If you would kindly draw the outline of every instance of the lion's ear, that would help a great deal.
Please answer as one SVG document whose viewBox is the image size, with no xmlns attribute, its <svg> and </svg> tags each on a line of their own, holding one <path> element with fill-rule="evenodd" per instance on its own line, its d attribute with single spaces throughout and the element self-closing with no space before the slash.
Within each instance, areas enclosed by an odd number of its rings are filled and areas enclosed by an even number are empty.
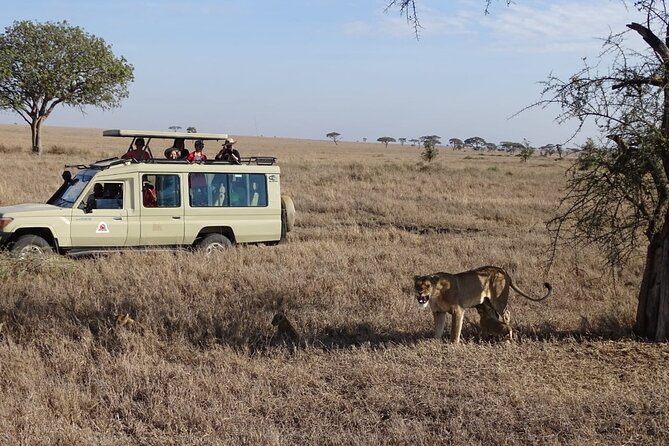
<svg viewBox="0 0 669 446">
<path fill-rule="evenodd" d="M 435 274 L 430 276 L 430 280 L 431 282 L 435 282 L 435 283 L 439 281 L 439 276 Z"/>
<path fill-rule="evenodd" d="M 414 282 L 419 280 L 421 276 L 417 275 L 415 275 L 414 274 L 413 279 Z"/>
</svg>

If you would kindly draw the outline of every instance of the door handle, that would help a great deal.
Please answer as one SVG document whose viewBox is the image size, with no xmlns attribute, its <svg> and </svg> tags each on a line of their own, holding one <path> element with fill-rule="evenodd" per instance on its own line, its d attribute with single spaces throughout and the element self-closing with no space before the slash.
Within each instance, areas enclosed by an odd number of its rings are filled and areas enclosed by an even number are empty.
<svg viewBox="0 0 669 446">
<path fill-rule="evenodd" d="M 118 221 L 120 221 L 124 218 L 120 217 L 113 217 L 113 220 Z"/>
<path fill-rule="evenodd" d="M 181 216 L 172 216 L 172 219 L 181 219 Z"/>
</svg>

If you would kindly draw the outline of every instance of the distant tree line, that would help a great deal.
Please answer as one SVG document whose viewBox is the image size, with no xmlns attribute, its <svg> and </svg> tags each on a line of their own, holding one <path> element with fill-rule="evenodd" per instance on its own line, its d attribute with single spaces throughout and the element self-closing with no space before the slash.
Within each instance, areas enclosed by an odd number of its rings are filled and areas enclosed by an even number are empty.
<svg viewBox="0 0 669 446">
<path fill-rule="evenodd" d="M 507 141 L 502 141 L 498 144 L 490 142 L 479 136 L 473 136 L 463 140 L 459 138 L 449 138 L 448 145 L 454 150 L 468 149 L 481 152 L 503 152 L 512 155 L 518 155 L 523 162 L 536 153 L 542 156 L 548 157 L 556 155 L 560 158 L 566 155 L 580 152 L 581 148 L 576 147 L 566 148 L 561 144 L 548 144 L 538 147 L 532 146 L 529 141 L 525 139 L 521 142 Z M 423 150 L 421 156 L 428 162 L 433 160 L 438 153 L 437 148 L 442 144 L 440 135 L 426 135 L 416 138 L 381 136 L 375 140 L 386 147 L 392 143 L 399 142 L 402 147 L 407 143 L 412 147 L 420 146 Z M 341 134 L 337 132 L 326 133 L 327 138 L 332 139 L 335 144 L 341 139 Z M 367 142 L 367 138 L 362 138 L 362 142 Z"/>
</svg>

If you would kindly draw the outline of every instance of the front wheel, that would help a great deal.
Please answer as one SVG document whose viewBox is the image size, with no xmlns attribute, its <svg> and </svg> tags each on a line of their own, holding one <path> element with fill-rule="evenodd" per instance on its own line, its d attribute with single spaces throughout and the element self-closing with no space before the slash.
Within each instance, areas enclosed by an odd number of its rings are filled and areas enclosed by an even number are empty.
<svg viewBox="0 0 669 446">
<path fill-rule="evenodd" d="M 220 251 L 228 248 L 232 246 L 231 240 L 221 234 L 213 233 L 206 236 L 198 243 L 197 247 L 201 250 L 208 254 L 215 251 Z"/>
<path fill-rule="evenodd" d="M 11 249 L 12 254 L 22 258 L 31 255 L 44 255 L 51 254 L 53 250 L 52 246 L 43 238 L 39 236 L 30 234 L 19 237 L 13 245 Z"/>
</svg>

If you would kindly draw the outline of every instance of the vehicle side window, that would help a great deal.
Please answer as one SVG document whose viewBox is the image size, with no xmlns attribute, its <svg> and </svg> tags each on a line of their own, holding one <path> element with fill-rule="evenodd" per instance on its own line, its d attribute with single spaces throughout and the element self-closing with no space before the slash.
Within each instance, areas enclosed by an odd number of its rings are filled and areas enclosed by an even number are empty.
<svg viewBox="0 0 669 446">
<path fill-rule="evenodd" d="M 189 183 L 190 207 L 267 207 L 267 186 L 265 174 L 234 174 L 194 173 L 189 175 Z"/>
<path fill-rule="evenodd" d="M 267 184 L 264 174 L 231 174 L 229 183 L 230 187 L 230 206 L 243 207 L 263 207 L 267 206 Z"/>
<path fill-rule="evenodd" d="M 189 198 L 191 207 L 219 207 L 228 206 L 229 199 L 228 194 L 229 190 L 228 185 L 228 174 L 200 173 L 193 173 L 189 175 Z"/>
<path fill-rule="evenodd" d="M 211 182 L 211 174 L 195 173 L 190 173 L 188 177 L 189 187 L 189 198 L 191 207 L 202 207 L 211 206 L 211 194 L 209 190 Z"/>
<path fill-rule="evenodd" d="M 178 175 L 172 174 L 146 174 L 142 176 L 142 200 L 143 206 L 148 208 L 155 207 L 163 208 L 166 207 L 181 207 L 180 184 L 180 180 Z"/>
<path fill-rule="evenodd" d="M 116 183 L 108 182 L 106 183 L 98 182 L 93 184 L 92 190 L 83 202 L 78 206 L 87 212 L 91 212 L 97 209 L 123 209 L 123 183 Z"/>
<path fill-rule="evenodd" d="M 251 194 L 250 197 L 250 206 L 257 207 L 267 207 L 267 186 L 266 179 L 264 174 L 249 174 L 249 181 Z"/>
</svg>

